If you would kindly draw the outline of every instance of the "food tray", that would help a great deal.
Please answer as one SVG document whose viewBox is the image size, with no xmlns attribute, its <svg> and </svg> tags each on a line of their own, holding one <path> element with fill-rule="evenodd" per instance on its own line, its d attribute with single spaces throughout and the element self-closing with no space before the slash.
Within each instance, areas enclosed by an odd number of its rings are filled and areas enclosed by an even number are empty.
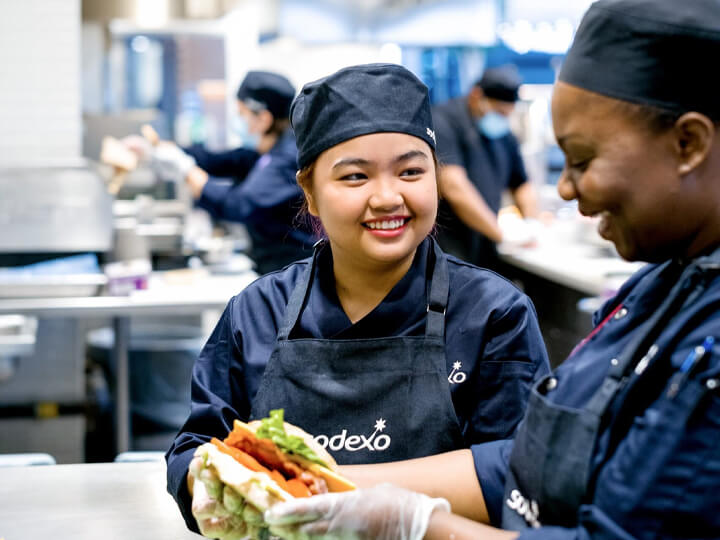
<svg viewBox="0 0 720 540">
<path fill-rule="evenodd" d="M 102 288 L 107 282 L 107 277 L 103 274 L 75 274 L 51 276 L 35 275 L 0 275 L 0 298 L 43 298 L 66 297 L 85 297 L 98 295 Z"/>
</svg>

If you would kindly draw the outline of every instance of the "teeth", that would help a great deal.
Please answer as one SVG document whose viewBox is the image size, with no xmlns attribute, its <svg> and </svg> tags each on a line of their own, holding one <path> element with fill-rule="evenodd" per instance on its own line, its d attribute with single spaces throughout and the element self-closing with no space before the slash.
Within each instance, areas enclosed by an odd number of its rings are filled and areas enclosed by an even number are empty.
<svg viewBox="0 0 720 540">
<path fill-rule="evenodd" d="M 397 219 L 393 220 L 389 220 L 370 222 L 367 223 L 368 228 L 373 229 L 380 229 L 384 230 L 395 229 L 401 227 L 404 223 L 404 219 Z"/>
</svg>

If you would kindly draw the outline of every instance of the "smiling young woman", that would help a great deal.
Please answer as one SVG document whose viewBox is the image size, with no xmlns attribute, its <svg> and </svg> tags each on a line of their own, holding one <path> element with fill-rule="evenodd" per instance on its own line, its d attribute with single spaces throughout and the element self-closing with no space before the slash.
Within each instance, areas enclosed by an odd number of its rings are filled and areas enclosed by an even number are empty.
<svg viewBox="0 0 720 540">
<path fill-rule="evenodd" d="M 306 210 L 325 234 L 313 256 L 260 278 L 232 299 L 198 360 L 193 376 L 192 413 L 168 454 L 168 484 L 191 528 L 196 528 L 185 480 L 194 449 L 211 438 L 225 436 L 234 420 L 266 417 L 271 409 L 284 408 L 286 420 L 315 435 L 318 442 L 327 445 L 338 463 L 377 463 L 424 456 L 510 437 L 521 419 L 531 384 L 550 370 L 534 309 L 528 298 L 502 277 L 444 254 L 431 236 L 438 208 L 437 163 L 427 87 L 400 65 L 373 64 L 349 67 L 305 86 L 292 104 L 290 115 L 298 146 L 298 181 L 306 197 Z"/>
</svg>

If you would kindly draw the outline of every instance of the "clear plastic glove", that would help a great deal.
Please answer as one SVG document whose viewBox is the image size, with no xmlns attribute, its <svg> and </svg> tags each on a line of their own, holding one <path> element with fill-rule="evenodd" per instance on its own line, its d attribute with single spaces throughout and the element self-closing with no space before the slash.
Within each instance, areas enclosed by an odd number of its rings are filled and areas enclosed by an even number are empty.
<svg viewBox="0 0 720 540">
<path fill-rule="evenodd" d="M 502 209 L 499 214 L 498 219 L 498 224 L 502 232 L 502 245 L 506 247 L 528 247 L 533 245 L 536 241 L 539 222 L 529 219 L 524 219 L 517 208 L 511 207 L 511 209 Z"/>
<path fill-rule="evenodd" d="M 121 139 L 122 143 L 137 156 L 140 161 L 148 161 L 153 151 L 153 146 L 148 139 L 140 135 L 136 135 L 129 135 Z"/>
<path fill-rule="evenodd" d="M 249 525 L 244 516 L 244 501 L 232 489 L 222 484 L 214 472 L 204 466 L 202 457 L 195 457 L 191 463 L 189 473 L 195 477 L 191 510 L 198 524 L 200 531 L 203 536 L 225 540 L 238 540 L 247 537 L 250 532 Z"/>
<path fill-rule="evenodd" d="M 182 182 L 196 163 L 194 158 L 186 153 L 175 144 L 167 141 L 163 141 L 154 146 L 150 158 L 150 163 L 151 167 L 160 180 L 165 180 Z"/>
<path fill-rule="evenodd" d="M 271 533 L 284 538 L 300 539 L 317 538 L 342 539 L 421 540 L 427 529 L 431 514 L 436 509 L 451 511 L 447 500 L 433 498 L 388 484 L 383 484 L 372 488 L 336 494 L 319 495 L 280 504 L 265 512 L 265 520 L 270 526 Z"/>
</svg>

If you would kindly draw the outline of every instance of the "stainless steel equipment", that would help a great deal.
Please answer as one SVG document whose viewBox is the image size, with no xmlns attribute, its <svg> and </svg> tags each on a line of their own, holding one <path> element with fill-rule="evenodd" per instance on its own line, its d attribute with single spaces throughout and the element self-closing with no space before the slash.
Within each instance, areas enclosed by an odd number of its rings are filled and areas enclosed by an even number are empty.
<svg viewBox="0 0 720 540">
<path fill-rule="evenodd" d="M 115 258 L 120 261 L 138 257 L 137 251 L 144 251 L 147 255 L 177 255 L 183 253 L 184 233 L 186 219 L 192 208 L 192 203 L 181 199 L 159 200 L 144 195 L 136 197 L 132 200 L 116 200 L 113 205 L 113 212 L 115 219 Z M 131 237 L 133 246 L 128 245 Z M 127 255 L 130 251 L 134 255 Z"/>
<path fill-rule="evenodd" d="M 11 253 L 56 253 L 79 252 L 103 252 L 110 249 L 112 240 L 112 198 L 107 192 L 102 177 L 85 163 L 76 166 L 0 169 L 0 254 Z"/>
<path fill-rule="evenodd" d="M 18 315 L 0 315 L 0 383 L 10 379 L 14 376 L 19 362 L 19 358 L 30 355 L 34 352 L 35 342 L 35 334 L 37 322 L 35 318 L 31 318 Z"/>
<path fill-rule="evenodd" d="M 4 369 L 0 380 L 0 453 L 27 452 L 48 452 L 60 462 L 83 462 L 87 401 L 84 352 L 86 328 L 80 320 L 66 318 L 38 319 L 36 332 L 28 331 L 26 321 L 21 326 L 9 324 L 24 318 L 11 319 L 2 340 L 5 355 L 1 356 Z M 15 266 L 81 253 L 105 254 L 112 249 L 112 199 L 107 192 L 103 178 L 85 162 L 80 161 L 74 164 L 50 167 L 0 168 L 0 266 Z M 0 298 L 52 297 L 97 294 L 106 279 L 102 273 L 55 276 L 14 274 L 0 272 Z"/>
<path fill-rule="evenodd" d="M 34 349 L 35 341 L 36 319 L 18 315 L 0 315 L 0 359 L 4 357 L 24 356 L 31 354 Z M 0 382 L 4 377 L 0 369 Z"/>
<path fill-rule="evenodd" d="M 38 298 L 61 297 L 84 297 L 97 295 L 102 287 L 108 282 L 104 274 L 96 274 L 78 274 L 51 276 L 40 275 L 28 276 L 0 275 L 0 298 Z"/>
</svg>

